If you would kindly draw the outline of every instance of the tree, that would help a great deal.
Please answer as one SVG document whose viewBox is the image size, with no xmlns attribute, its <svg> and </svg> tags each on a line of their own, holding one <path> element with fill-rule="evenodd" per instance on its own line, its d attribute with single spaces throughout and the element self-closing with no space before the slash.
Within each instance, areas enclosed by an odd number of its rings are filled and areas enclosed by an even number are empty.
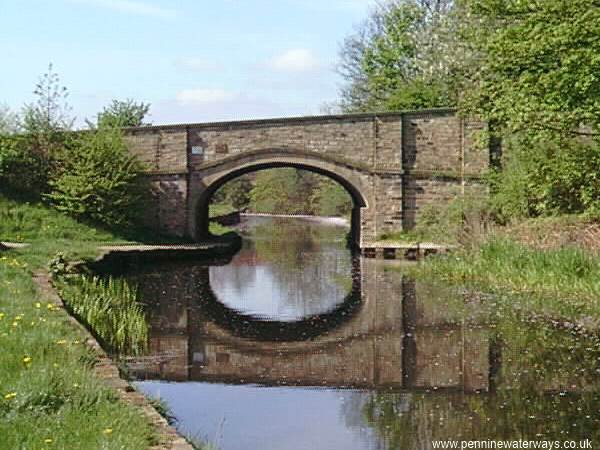
<svg viewBox="0 0 600 450">
<path fill-rule="evenodd" d="M 90 220 L 112 226 L 120 226 L 132 223 L 138 215 L 142 194 L 139 175 L 143 167 L 136 157 L 128 152 L 119 129 L 107 127 L 102 127 L 98 129 L 80 133 L 66 149 L 62 157 L 60 175 L 50 182 L 52 190 L 46 197 L 54 204 L 57 209 L 78 218 Z"/>
<path fill-rule="evenodd" d="M 143 102 L 136 102 L 132 99 L 128 99 L 124 101 L 114 100 L 97 115 L 97 127 L 136 127 L 146 125 L 150 123 L 145 123 L 144 119 L 148 113 L 151 105 Z M 92 128 L 94 127 L 88 120 L 88 124 Z"/>
<path fill-rule="evenodd" d="M 349 112 L 371 110 L 409 109 L 452 105 L 456 103 L 457 91 L 453 83 L 456 43 L 450 18 L 454 3 L 450 0 L 392 0 L 379 4 L 367 20 L 356 33 L 345 40 L 340 51 L 341 63 L 338 69 L 346 83 L 341 92 L 341 104 L 343 109 Z"/>
<path fill-rule="evenodd" d="M 53 71 L 53 66 L 50 62 L 47 72 L 40 77 L 33 91 L 37 98 L 35 102 L 30 104 L 25 105 L 23 113 L 23 127 L 25 132 L 43 139 L 50 141 L 55 134 L 62 131 L 70 130 L 74 122 L 70 115 L 71 109 L 67 102 L 68 95 L 68 91 L 66 87 L 61 85 L 59 75 Z"/>
<path fill-rule="evenodd" d="M 551 0 L 527 2 L 515 0 L 461 0 L 464 20 L 461 31 L 465 43 L 476 58 L 468 77 L 469 88 L 460 105 L 464 113 L 481 116 L 494 126 L 492 132 L 504 140 L 503 170 L 492 176 L 492 201 L 499 216 L 505 221 L 517 216 L 530 216 L 585 212 L 598 215 L 600 208 L 600 182 L 597 174 L 600 170 L 600 150 L 598 128 L 600 121 L 600 40 L 600 4 L 586 0 Z"/>
<path fill-rule="evenodd" d="M 509 132 L 526 131 L 531 136 L 554 139 L 553 135 L 597 134 L 595 130 L 600 122 L 600 39 L 600 3 L 587 0 L 552 0 L 525 2 L 518 0 L 463 0 L 465 17 L 472 17 L 463 29 L 464 37 L 478 57 L 477 70 L 472 75 L 472 86 L 463 106 L 466 111 L 479 114 Z M 586 131 L 583 126 L 592 127 Z"/>
</svg>

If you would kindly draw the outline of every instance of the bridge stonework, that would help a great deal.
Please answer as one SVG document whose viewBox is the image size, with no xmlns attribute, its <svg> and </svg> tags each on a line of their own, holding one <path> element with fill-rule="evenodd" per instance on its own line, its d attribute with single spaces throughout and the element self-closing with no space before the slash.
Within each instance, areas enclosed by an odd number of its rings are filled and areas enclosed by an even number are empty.
<svg viewBox="0 0 600 450">
<path fill-rule="evenodd" d="M 355 244 L 361 245 L 376 240 L 384 233 L 412 228 L 426 205 L 440 206 L 469 190 L 483 192 L 479 179 L 488 167 L 490 159 L 489 151 L 478 149 L 475 143 L 477 132 L 485 128 L 485 123 L 460 117 L 452 109 L 393 113 L 324 116 L 181 125 L 152 126 L 127 129 L 125 134 L 130 150 L 145 163 L 152 193 L 145 210 L 145 220 L 148 225 L 164 233 L 198 239 L 208 234 L 208 205 L 211 195 L 226 181 L 248 172 L 273 167 L 297 167 L 324 174 L 338 181 L 348 190 L 354 201 L 353 224 Z"/>
</svg>

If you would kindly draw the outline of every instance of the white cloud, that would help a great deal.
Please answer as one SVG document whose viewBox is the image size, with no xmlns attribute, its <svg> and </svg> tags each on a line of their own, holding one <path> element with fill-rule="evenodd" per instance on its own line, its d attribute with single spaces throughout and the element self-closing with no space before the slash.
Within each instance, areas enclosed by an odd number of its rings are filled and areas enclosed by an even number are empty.
<svg viewBox="0 0 600 450">
<path fill-rule="evenodd" d="M 186 105 L 216 103 L 231 102 L 239 96 L 235 93 L 222 89 L 187 89 L 181 91 L 176 94 L 176 99 L 179 104 Z"/>
<path fill-rule="evenodd" d="M 131 0 L 68 0 L 72 3 L 86 4 L 113 10 L 120 12 L 143 16 L 147 16 L 165 19 L 171 19 L 177 17 L 177 14 L 175 10 L 151 4 L 147 2 Z"/>
<path fill-rule="evenodd" d="M 217 63 L 202 58 L 194 57 L 184 57 L 175 61 L 176 65 L 185 69 L 199 72 L 212 70 L 216 70 L 219 66 Z"/>
<path fill-rule="evenodd" d="M 300 49 L 290 49 L 268 61 L 267 66 L 274 70 L 288 72 L 305 72 L 312 71 L 320 67 L 320 63 L 317 57 L 308 49 L 298 48 Z"/>
</svg>

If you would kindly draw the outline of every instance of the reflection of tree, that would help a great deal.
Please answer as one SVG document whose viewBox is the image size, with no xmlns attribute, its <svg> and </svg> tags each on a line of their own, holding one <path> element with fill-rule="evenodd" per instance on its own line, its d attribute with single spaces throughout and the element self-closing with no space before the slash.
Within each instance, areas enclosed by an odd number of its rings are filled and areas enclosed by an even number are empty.
<svg viewBox="0 0 600 450">
<path fill-rule="evenodd" d="M 597 406 L 600 399 L 600 381 L 597 376 L 600 371 L 600 349 L 593 341 L 540 324 L 523 324 L 513 316 L 503 316 L 497 327 L 496 342 L 502 342 L 502 363 L 494 383 L 496 392 L 471 395 L 459 392 L 442 394 L 433 392 L 413 393 L 410 398 L 406 394 L 371 393 L 361 406 L 363 422 L 375 431 L 384 449 L 430 449 L 432 440 L 514 440 L 519 439 L 542 440 L 569 440 L 600 439 L 600 413 Z M 352 410 L 350 420 L 356 422 L 356 412 Z"/>
</svg>

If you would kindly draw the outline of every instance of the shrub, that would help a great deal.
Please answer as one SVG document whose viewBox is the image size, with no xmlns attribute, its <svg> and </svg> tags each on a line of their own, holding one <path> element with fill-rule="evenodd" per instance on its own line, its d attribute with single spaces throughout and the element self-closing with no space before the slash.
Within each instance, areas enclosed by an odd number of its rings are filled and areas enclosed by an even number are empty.
<svg viewBox="0 0 600 450">
<path fill-rule="evenodd" d="M 139 173 L 143 167 L 136 157 L 129 154 L 119 129 L 103 128 L 79 134 L 60 156 L 61 164 L 60 174 L 50 184 L 52 191 L 46 196 L 57 209 L 78 218 L 90 220 L 112 226 L 128 225 L 136 218 L 142 195 Z"/>
<path fill-rule="evenodd" d="M 529 217 L 576 213 L 585 213 L 596 216 L 600 210 L 600 146 L 593 142 L 583 142 L 572 139 L 563 139 L 559 141 L 533 141 L 520 137 L 514 137 L 507 143 L 503 163 L 503 169 L 490 175 L 492 191 L 492 205 L 497 215 L 504 223 L 513 217 Z"/>
<path fill-rule="evenodd" d="M 0 184 L 4 191 L 10 190 L 36 197 L 38 197 L 48 190 L 48 180 L 50 176 L 50 161 L 40 153 L 38 153 L 32 150 L 30 139 L 24 135 L 0 135 Z"/>
</svg>

